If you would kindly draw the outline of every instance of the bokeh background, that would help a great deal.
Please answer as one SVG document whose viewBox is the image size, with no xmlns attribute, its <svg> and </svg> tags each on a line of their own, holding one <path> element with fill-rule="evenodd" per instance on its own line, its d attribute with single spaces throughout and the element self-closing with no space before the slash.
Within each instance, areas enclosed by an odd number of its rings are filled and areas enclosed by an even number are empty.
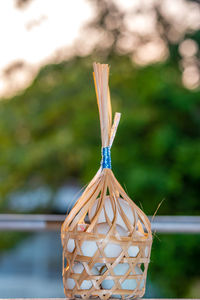
<svg viewBox="0 0 200 300">
<path fill-rule="evenodd" d="M 135 203 L 149 215 L 153 215 L 161 202 L 158 215 L 200 215 L 199 197 L 200 163 L 200 50 L 200 1 L 175 0 L 92 0 L 61 1 L 51 0 L 9 0 L 0 2 L 0 205 L 0 213 L 66 213 L 77 197 L 79 190 L 89 182 L 99 167 L 101 147 L 98 114 L 92 75 L 92 61 L 107 63 L 111 66 L 110 79 L 110 87 L 113 110 L 123 113 L 112 151 L 112 163 L 114 173 Z M 0 297 L 63 297 L 61 274 L 61 249 L 59 233 L 38 233 L 0 232 Z M 200 235 L 163 235 L 155 233 L 149 270 L 146 297 L 200 297 Z"/>
</svg>

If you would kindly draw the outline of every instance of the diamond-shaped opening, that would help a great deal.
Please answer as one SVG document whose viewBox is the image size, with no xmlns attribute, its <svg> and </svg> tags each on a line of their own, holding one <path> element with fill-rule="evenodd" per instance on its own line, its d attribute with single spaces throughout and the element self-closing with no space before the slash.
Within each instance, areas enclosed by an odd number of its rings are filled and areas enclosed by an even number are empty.
<svg viewBox="0 0 200 300">
<path fill-rule="evenodd" d="M 117 265 L 116 265 L 113 270 L 116 276 L 117 275 L 122 275 L 126 274 L 129 268 L 129 264 L 127 263 L 121 263 Z"/>
<path fill-rule="evenodd" d="M 97 224 L 97 231 L 99 234 L 103 234 L 106 235 L 110 229 L 110 226 L 105 222 L 103 223 L 101 223 Z"/>
<path fill-rule="evenodd" d="M 91 208 L 90 207 L 89 212 L 88 214 L 90 222 L 91 222 L 93 218 L 96 213 L 97 206 L 99 202 L 98 199 L 99 201 L 98 197 L 95 201 L 95 202 Z M 106 221 L 102 219 L 101 212 L 98 218 L 98 221 L 101 222 Z"/>
<path fill-rule="evenodd" d="M 104 216 L 106 221 L 106 217 L 109 218 L 109 219 L 112 223 L 114 216 L 113 209 L 110 199 L 110 197 L 106 197 L 105 202 L 105 206 L 104 204 L 105 212 L 103 208 L 103 210 Z"/>
<path fill-rule="evenodd" d="M 109 232 L 110 228 L 111 227 L 107 224 L 109 223 L 104 222 L 102 223 L 97 224 L 96 229 L 99 234 L 103 234 L 105 235 Z M 121 226 L 117 224 L 116 227 L 116 229 L 119 235 L 122 236 L 128 236 L 128 231 L 126 230 Z"/>
<path fill-rule="evenodd" d="M 84 266 L 80 263 L 78 262 L 74 264 L 73 269 L 74 273 L 81 274 L 83 272 L 84 268 Z"/>
<path fill-rule="evenodd" d="M 148 257 L 149 251 L 149 247 L 147 245 L 145 248 L 145 256 Z"/>
<path fill-rule="evenodd" d="M 118 232 L 120 236 L 128 236 L 129 232 L 128 233 L 128 229 L 126 229 L 120 225 L 117 224 L 116 226 L 117 232 Z"/>
<path fill-rule="evenodd" d="M 94 275 L 99 275 L 100 273 L 98 268 L 94 266 L 93 266 L 91 270 L 91 273 Z"/>
<path fill-rule="evenodd" d="M 138 255 L 139 251 L 139 250 L 138 246 L 130 246 L 128 250 L 128 253 L 130 257 L 136 257 Z"/>
<path fill-rule="evenodd" d="M 64 268 L 67 268 L 68 267 L 66 257 L 64 257 Z"/>
<path fill-rule="evenodd" d="M 75 285 L 75 283 L 74 279 L 70 278 L 69 277 L 66 281 L 68 289 L 73 289 Z"/>
<path fill-rule="evenodd" d="M 142 271 L 143 272 L 144 272 L 145 266 L 143 262 L 140 267 L 140 268 Z"/>
<path fill-rule="evenodd" d="M 105 247 L 104 252 L 105 253 L 107 257 L 112 258 L 110 257 L 115 257 L 119 256 L 122 251 L 121 247 L 119 245 L 112 243 L 110 243 Z"/>
<path fill-rule="evenodd" d="M 93 267 L 94 269 L 95 267 L 98 271 L 99 273 L 102 268 L 103 267 L 106 265 L 103 263 L 95 263 Z"/>
<path fill-rule="evenodd" d="M 88 226 L 88 211 L 84 218 L 84 223 L 87 224 L 86 229 Z"/>
<path fill-rule="evenodd" d="M 121 198 L 119 198 L 119 203 L 121 208 L 126 216 L 126 217 L 132 225 L 133 223 L 134 225 L 134 217 L 133 212 L 126 200 L 125 200 Z M 124 227 L 124 222 L 122 218 L 122 222 L 120 222 L 120 218 L 119 217 L 119 224 L 117 219 L 117 222 L 118 224 Z M 121 214 L 120 208 L 119 210 L 119 214 Z M 126 224 L 125 227 L 126 229 Z"/>
<path fill-rule="evenodd" d="M 125 279 L 121 285 L 122 289 L 133 290 L 137 287 L 137 283 L 135 279 Z"/>
<path fill-rule="evenodd" d="M 85 256 L 92 257 L 94 255 L 98 248 L 97 247 L 96 243 L 92 241 L 84 241 L 81 247 L 83 255 Z"/>
<path fill-rule="evenodd" d="M 140 216 L 141 215 L 138 215 L 139 221 L 138 219 L 137 226 L 137 230 L 138 228 L 140 232 L 143 231 L 143 233 L 148 233 L 147 229 L 142 220 Z"/>
<path fill-rule="evenodd" d="M 81 285 L 80 288 L 82 289 L 86 289 L 87 290 L 91 288 L 92 286 L 92 282 L 89 280 L 84 280 Z"/>
<path fill-rule="evenodd" d="M 144 287 L 144 279 L 143 279 L 140 284 L 139 288 L 141 291 Z"/>
<path fill-rule="evenodd" d="M 136 232 L 137 238 L 142 237 L 144 238 L 145 236 L 145 234 L 140 231 L 136 229 Z"/>
<path fill-rule="evenodd" d="M 117 295 L 112 295 L 112 298 L 121 299 L 123 297 L 121 295 L 115 294 Z M 128 295 L 125 295 L 126 298 Z"/>
<path fill-rule="evenodd" d="M 145 237 L 145 231 L 146 229 L 143 223 L 139 220 L 138 219 L 136 226 L 136 235 L 139 237 Z"/>
<path fill-rule="evenodd" d="M 107 280 L 103 280 L 101 284 L 102 288 L 107 290 L 112 289 L 112 288 L 114 285 L 114 281 L 113 280 L 109 280 L 105 279 Z"/>
<path fill-rule="evenodd" d="M 128 229 L 121 215 L 120 216 L 121 213 L 120 208 L 118 208 L 117 213 L 117 217 L 116 224 L 123 228 L 127 233 L 128 231 Z"/>
<path fill-rule="evenodd" d="M 67 245 L 67 249 L 69 252 L 73 252 L 75 248 L 75 244 L 74 239 L 69 239 Z"/>
<path fill-rule="evenodd" d="M 142 275 L 143 272 L 142 271 L 139 265 L 136 265 L 135 268 L 135 273 L 138 275 Z"/>
<path fill-rule="evenodd" d="M 101 270 L 99 270 L 101 275 L 103 275 L 108 269 L 106 265 L 104 265 L 99 269 Z"/>
<path fill-rule="evenodd" d="M 113 209 L 111 204 L 110 199 L 111 198 L 107 197 L 105 199 L 104 205 L 107 216 L 110 220 L 112 223 L 113 217 Z M 96 213 L 97 207 L 98 209 L 99 198 L 97 198 L 97 199 L 92 207 L 89 211 L 89 217 L 90 223 Z M 103 207 L 98 217 L 98 223 L 102 223 L 106 222 L 106 218 L 105 215 Z"/>
<path fill-rule="evenodd" d="M 106 190 L 106 195 L 109 196 L 110 194 L 108 186 Z"/>
</svg>

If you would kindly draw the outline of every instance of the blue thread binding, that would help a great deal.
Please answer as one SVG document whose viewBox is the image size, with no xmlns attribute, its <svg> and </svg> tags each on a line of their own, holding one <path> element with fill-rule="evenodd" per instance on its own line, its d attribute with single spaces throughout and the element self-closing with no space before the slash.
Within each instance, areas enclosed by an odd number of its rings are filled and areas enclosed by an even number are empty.
<svg viewBox="0 0 200 300">
<path fill-rule="evenodd" d="M 111 156 L 110 147 L 103 147 L 102 150 L 102 162 L 101 164 L 103 169 L 106 168 L 111 169 Z"/>
</svg>

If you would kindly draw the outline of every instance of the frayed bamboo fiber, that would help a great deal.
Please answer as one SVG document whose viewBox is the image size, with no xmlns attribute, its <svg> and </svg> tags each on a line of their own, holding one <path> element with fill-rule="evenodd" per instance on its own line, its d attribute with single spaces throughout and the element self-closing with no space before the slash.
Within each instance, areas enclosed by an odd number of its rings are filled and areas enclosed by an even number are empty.
<svg viewBox="0 0 200 300">
<path fill-rule="evenodd" d="M 61 236 L 63 248 L 63 280 L 65 295 L 73 298 L 78 297 L 84 299 L 91 297 L 95 297 L 103 299 L 107 299 L 111 297 L 125 299 L 140 297 L 144 296 L 148 265 L 150 260 L 150 256 L 152 241 L 151 227 L 148 218 L 144 213 L 128 196 L 113 174 L 112 170 L 101 166 L 97 173 L 85 190 L 63 223 L 61 230 Z M 120 118 L 119 112 L 115 114 L 113 125 L 112 124 L 112 114 L 109 89 L 108 85 L 109 69 L 108 65 L 103 65 L 94 63 L 94 79 L 100 119 L 102 146 L 111 148 Z"/>
</svg>

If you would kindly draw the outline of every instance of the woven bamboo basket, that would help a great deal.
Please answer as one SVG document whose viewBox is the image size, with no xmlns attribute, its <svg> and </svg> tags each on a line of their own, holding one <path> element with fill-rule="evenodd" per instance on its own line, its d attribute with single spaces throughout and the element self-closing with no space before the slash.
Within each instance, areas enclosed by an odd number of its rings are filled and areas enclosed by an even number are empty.
<svg viewBox="0 0 200 300">
<path fill-rule="evenodd" d="M 128 196 L 115 177 L 111 169 L 110 149 L 112 145 L 120 118 L 120 114 L 116 113 L 112 126 L 112 117 L 109 88 L 108 85 L 109 69 L 108 65 L 103 65 L 94 63 L 94 79 L 100 118 L 102 146 L 102 157 L 101 166 L 97 173 L 78 200 L 62 225 L 61 232 L 61 237 L 63 248 L 63 277 L 64 291 L 66 296 L 72 298 L 80 298 L 85 299 L 91 297 L 104 299 L 113 298 L 129 299 L 144 296 L 147 272 L 150 256 L 152 241 L 151 225 L 147 217 L 144 213 Z"/>
</svg>

